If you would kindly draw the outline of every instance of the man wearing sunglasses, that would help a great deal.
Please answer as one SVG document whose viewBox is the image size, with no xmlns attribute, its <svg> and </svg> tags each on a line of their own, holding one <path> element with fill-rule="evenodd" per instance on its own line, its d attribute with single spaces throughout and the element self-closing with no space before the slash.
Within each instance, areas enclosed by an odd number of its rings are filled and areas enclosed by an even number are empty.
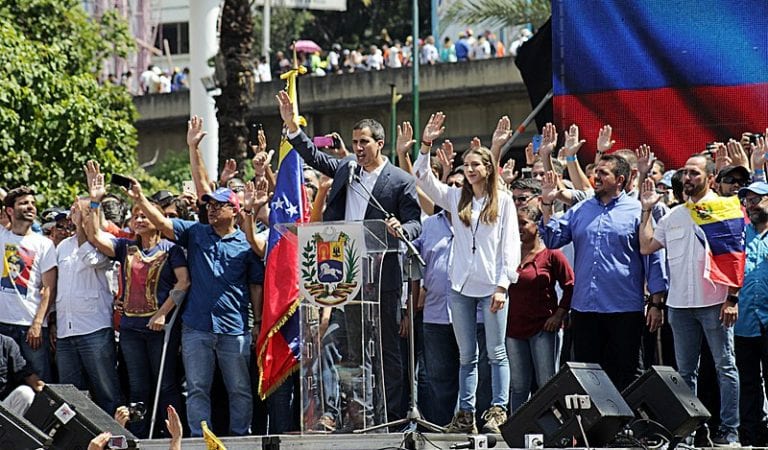
<svg viewBox="0 0 768 450">
<path fill-rule="evenodd" d="M 749 184 L 750 180 L 750 173 L 744 166 L 726 166 L 717 173 L 717 176 L 715 180 L 716 186 L 716 190 L 719 195 L 728 197 L 736 195 L 740 189 Z"/>
<path fill-rule="evenodd" d="M 739 190 L 738 195 L 751 222 L 745 229 L 746 247 L 746 258 L 744 282 L 739 294 L 741 301 L 739 305 L 740 313 L 734 328 L 736 361 L 740 382 L 740 410 L 742 433 L 741 444 L 764 447 L 768 444 L 768 424 L 765 420 L 762 411 L 764 399 L 762 384 L 764 378 L 768 377 L 768 296 L 768 237 L 768 183 L 756 182 Z"/>
</svg>

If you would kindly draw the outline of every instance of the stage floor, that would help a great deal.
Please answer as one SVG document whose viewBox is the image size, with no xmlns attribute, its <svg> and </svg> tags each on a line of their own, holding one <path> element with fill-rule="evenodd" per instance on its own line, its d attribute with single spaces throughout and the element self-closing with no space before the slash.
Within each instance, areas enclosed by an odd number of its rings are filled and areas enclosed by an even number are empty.
<svg viewBox="0 0 768 450">
<path fill-rule="evenodd" d="M 337 434 L 283 435 L 266 437 L 258 436 L 220 438 L 228 450 L 250 450 L 257 449 L 280 450 L 323 450 L 327 449 L 342 450 L 368 450 L 404 448 L 404 433 L 372 433 L 368 434 Z M 432 450 L 449 449 L 451 445 L 467 443 L 467 436 L 460 434 L 449 434 L 423 433 L 416 437 L 416 449 Z M 200 438 L 183 439 L 182 450 L 206 450 L 205 442 Z M 141 449 L 168 450 L 168 440 L 147 440 L 141 442 Z M 499 435 L 494 435 L 497 440 L 494 449 L 510 449 Z M 279 439 L 279 443 L 273 446 L 264 446 L 264 439 Z"/>
</svg>

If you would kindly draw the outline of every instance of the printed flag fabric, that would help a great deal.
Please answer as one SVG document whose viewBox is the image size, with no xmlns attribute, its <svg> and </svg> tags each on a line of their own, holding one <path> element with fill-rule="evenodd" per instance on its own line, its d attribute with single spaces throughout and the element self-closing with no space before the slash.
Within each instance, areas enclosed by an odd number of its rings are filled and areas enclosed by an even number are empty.
<svg viewBox="0 0 768 450">
<path fill-rule="evenodd" d="M 297 312 L 300 302 L 298 287 L 298 252 L 296 236 L 285 236 L 275 229 L 275 224 L 300 223 L 307 222 L 309 218 L 308 200 L 304 189 L 303 170 L 303 161 L 284 136 L 279 153 L 279 164 L 274 195 L 270 204 L 270 225 L 265 274 L 262 325 L 257 343 L 257 361 L 260 371 L 258 391 L 262 400 L 271 393 L 292 373 L 299 367 L 300 349 L 300 318 Z M 296 106 L 295 79 L 289 79 L 288 92 Z"/>
<path fill-rule="evenodd" d="M 559 0 L 552 2 L 554 116 L 557 125 L 563 130 L 572 123 L 578 124 L 585 139 L 596 139 L 599 128 L 606 123 L 612 125 L 616 148 L 635 148 L 644 143 L 650 145 L 655 154 L 671 168 L 681 167 L 691 153 L 704 151 L 707 143 L 740 136 L 745 131 L 764 133 L 768 111 L 768 3 L 764 0 L 645 0 L 639 1 Z M 587 152 L 594 152 L 594 145 L 589 145 Z"/>
<path fill-rule="evenodd" d="M 745 220 L 738 197 L 719 197 L 694 203 L 686 203 L 693 220 L 698 226 L 697 235 L 707 250 L 708 260 L 705 266 L 705 277 L 717 283 L 735 287 L 741 287 L 743 281 L 745 264 Z"/>
</svg>

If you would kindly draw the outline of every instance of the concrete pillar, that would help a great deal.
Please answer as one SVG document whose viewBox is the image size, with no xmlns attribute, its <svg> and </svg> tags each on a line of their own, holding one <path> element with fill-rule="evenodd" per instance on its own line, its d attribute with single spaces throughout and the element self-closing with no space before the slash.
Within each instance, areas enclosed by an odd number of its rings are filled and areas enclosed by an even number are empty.
<svg viewBox="0 0 768 450">
<path fill-rule="evenodd" d="M 217 25 L 221 0 L 195 0 L 189 2 L 190 8 L 189 30 L 190 42 L 190 115 L 197 115 L 203 119 L 204 129 L 207 133 L 201 144 L 200 150 L 209 175 L 211 180 L 217 180 L 217 175 L 219 142 L 218 137 L 218 123 L 216 117 L 215 102 L 212 96 L 216 91 L 208 92 L 201 80 L 202 77 L 213 76 L 215 67 L 209 67 L 208 60 L 214 57 L 218 51 L 219 45 L 217 31 Z"/>
</svg>

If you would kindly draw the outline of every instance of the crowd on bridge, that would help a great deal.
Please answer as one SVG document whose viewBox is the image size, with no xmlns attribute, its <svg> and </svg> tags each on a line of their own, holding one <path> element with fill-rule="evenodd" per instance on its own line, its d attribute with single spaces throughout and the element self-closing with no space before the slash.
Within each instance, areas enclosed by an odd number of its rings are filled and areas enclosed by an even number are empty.
<svg viewBox="0 0 768 450">
<path fill-rule="evenodd" d="M 501 152 L 513 134 L 508 117 L 499 119 L 488 147 L 475 137 L 460 155 L 443 136 L 452 119 L 435 112 L 419 135 L 407 121 L 397 127 L 397 167 L 381 154 L 386 140 L 382 124 L 367 118 L 353 126 L 349 148 L 339 134 L 332 148 L 318 148 L 302 129 L 286 92 L 277 96 L 287 139 L 304 160 L 304 185 L 314 221 L 384 219 L 391 234 L 412 239 L 427 263 L 422 279 L 404 289 L 400 259 L 393 254 L 384 257 L 379 309 L 382 369 L 388 419 L 404 418 L 408 409 L 408 378 L 401 349 L 409 329 L 403 315 L 406 292 L 413 292 L 419 367 L 418 403 L 426 419 L 456 433 L 495 432 L 565 361 L 598 362 L 619 390 L 628 387 L 650 363 L 674 365 L 692 390 L 702 394 L 719 392 L 719 412 L 713 409 L 712 430 L 699 429 L 696 443 L 767 445 L 768 441 L 764 386 L 768 308 L 768 242 L 768 186 L 765 179 L 766 137 L 752 132 L 690 151 L 684 166 L 667 170 L 646 144 L 635 149 L 613 149 L 612 128 L 604 125 L 594 142 L 596 159 L 587 163 L 577 124 L 561 132 L 548 123 L 537 145 L 528 144 L 522 169 Z M 113 176 L 109 186 L 97 160 L 86 164 L 84 194 L 72 204 L 38 213 L 36 203 L 42 201 L 29 186 L 13 187 L 4 193 L 0 230 L 3 264 L 0 292 L 0 335 L 4 348 L 0 394 L 23 412 L 32 392 L 51 382 L 70 383 L 89 392 L 96 404 L 111 414 L 128 401 L 152 405 L 159 382 L 159 411 L 178 410 L 190 436 L 201 436 L 201 420 L 231 435 L 278 433 L 298 430 L 298 374 L 292 375 L 263 402 L 256 395 L 258 372 L 252 350 L 261 326 L 269 213 L 276 180 L 263 131 L 254 144 L 253 180 L 240 180 L 235 161 L 226 161 L 218 181 L 210 180 L 198 146 L 206 134 L 201 118 L 189 120 L 187 139 L 194 192 L 146 194 L 136 178 Z M 349 431 L 351 418 L 339 413 L 341 403 L 354 404 L 357 399 L 325 397 L 317 431 Z M 323 342 L 336 350 L 329 353 L 336 362 L 347 358 L 338 334 L 341 312 L 330 308 L 320 315 Z M 147 437 L 152 413 L 128 425 L 138 437 Z M 707 385 L 696 384 L 708 361 L 717 376 Z M 390 215 L 370 207 L 372 195 Z M 157 436 L 167 432 L 158 414 Z M 370 407 L 364 400 L 357 405 L 364 416 Z"/>
</svg>

